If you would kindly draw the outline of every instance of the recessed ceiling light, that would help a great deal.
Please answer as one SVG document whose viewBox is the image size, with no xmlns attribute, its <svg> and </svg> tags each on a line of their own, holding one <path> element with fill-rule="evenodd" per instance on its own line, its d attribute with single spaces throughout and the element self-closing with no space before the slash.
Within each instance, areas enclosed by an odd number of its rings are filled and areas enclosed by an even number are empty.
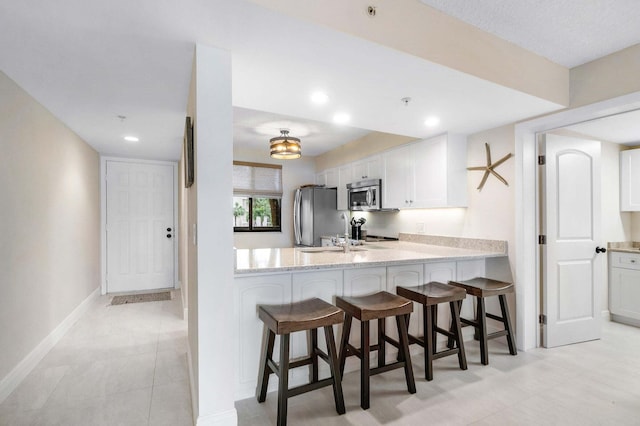
<svg viewBox="0 0 640 426">
<path fill-rule="evenodd" d="M 333 119 L 334 123 L 339 124 L 344 124 L 349 122 L 351 118 L 349 114 L 340 112 L 342 113 L 336 113 L 333 117 Z"/>
<path fill-rule="evenodd" d="M 129 142 L 138 142 L 139 140 L 139 138 L 134 136 L 125 136 L 124 139 L 125 140 Z"/>
<path fill-rule="evenodd" d="M 329 99 L 328 95 L 326 93 L 319 91 L 315 91 L 311 96 L 311 100 L 313 103 L 321 105 L 327 103 Z"/>
<path fill-rule="evenodd" d="M 434 127 L 438 125 L 440 121 L 439 117 L 431 116 L 427 118 L 424 123 L 427 127 Z"/>
</svg>

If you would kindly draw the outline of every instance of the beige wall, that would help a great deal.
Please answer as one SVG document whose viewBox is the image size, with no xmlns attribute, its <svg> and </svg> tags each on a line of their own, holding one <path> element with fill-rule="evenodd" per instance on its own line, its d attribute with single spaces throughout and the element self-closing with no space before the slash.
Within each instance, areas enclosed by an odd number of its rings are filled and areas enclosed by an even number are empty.
<svg viewBox="0 0 640 426">
<path fill-rule="evenodd" d="M 570 104 L 572 108 L 589 104 L 635 92 L 640 91 L 640 52 L 640 43 L 630 47 L 571 69 L 570 78 L 571 95 Z"/>
<path fill-rule="evenodd" d="M 281 206 L 282 232 L 234 232 L 234 248 L 292 247 L 294 243 L 293 228 L 293 201 L 295 189 L 302 185 L 314 183 L 315 175 L 314 159 L 306 156 L 296 160 L 275 160 L 270 157 L 268 147 L 266 144 L 263 150 L 234 149 L 234 160 L 261 163 L 282 165 L 283 193 Z"/>
<path fill-rule="evenodd" d="M 100 286 L 100 215 L 99 156 L 96 152 L 0 71 L 0 236 L 0 381 L 39 344 L 84 300 Z"/>
</svg>

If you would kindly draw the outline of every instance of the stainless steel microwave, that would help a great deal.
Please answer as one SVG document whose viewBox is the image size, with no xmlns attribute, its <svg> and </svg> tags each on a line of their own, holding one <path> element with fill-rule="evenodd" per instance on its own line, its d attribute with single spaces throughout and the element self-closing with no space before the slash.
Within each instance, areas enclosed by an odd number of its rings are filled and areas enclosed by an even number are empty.
<svg viewBox="0 0 640 426">
<path fill-rule="evenodd" d="M 348 202 L 349 210 L 354 211 L 374 211 L 381 210 L 381 188 L 382 184 L 380 179 L 371 179 L 347 184 Z"/>
</svg>

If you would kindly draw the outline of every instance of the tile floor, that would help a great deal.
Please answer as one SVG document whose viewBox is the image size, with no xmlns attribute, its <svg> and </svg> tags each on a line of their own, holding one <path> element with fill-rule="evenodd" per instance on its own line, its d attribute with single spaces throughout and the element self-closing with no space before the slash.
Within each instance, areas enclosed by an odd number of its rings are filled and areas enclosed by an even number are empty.
<svg viewBox="0 0 640 426">
<path fill-rule="evenodd" d="M 535 349 L 514 357 L 509 355 L 505 346 L 496 341 L 490 342 L 490 366 L 480 366 L 477 345 L 467 343 L 469 370 L 458 370 L 455 357 L 440 359 L 434 365 L 434 382 L 425 382 L 422 356 L 413 357 L 417 394 L 407 394 L 402 371 L 398 370 L 372 377 L 371 409 L 364 411 L 359 407 L 359 377 L 357 373 L 346 374 L 343 382 L 347 413 L 341 417 L 335 413 L 331 387 L 292 398 L 289 403 L 289 425 L 296 425 L 537 425 L 640 425 L 640 329 L 606 321 L 602 340 L 552 349 Z M 110 296 L 101 297 L 13 393 L 0 406 L 0 425 L 170 425 L 192 425 L 191 406 L 186 358 L 186 323 L 181 318 L 179 292 L 171 301 L 109 306 Z M 265 404 L 259 404 L 252 398 L 236 402 L 239 425 L 275 425 L 277 394 L 270 393 Z"/>
<path fill-rule="evenodd" d="M 174 292 L 172 300 L 110 306 L 111 296 L 100 296 L 84 316 L 78 321 L 23 382 L 0 406 L 0 425 L 62 425 L 66 426 L 135 425 L 192 425 L 192 415 L 187 362 L 187 325 L 182 319 L 180 292 Z"/>
<path fill-rule="evenodd" d="M 424 380 L 423 357 L 413 357 L 417 394 L 407 394 L 402 369 L 372 377 L 371 409 L 364 411 L 359 406 L 359 373 L 346 373 L 343 383 L 347 413 L 341 416 L 336 414 L 330 387 L 289 399 L 288 421 L 290 425 L 456 425 L 640 425 L 640 329 L 616 323 L 604 322 L 604 335 L 601 340 L 551 349 L 536 349 L 510 357 L 506 346 L 497 341 L 490 341 L 490 366 L 480 365 L 478 345 L 467 342 L 468 371 L 458 370 L 456 357 L 443 358 L 434 362 L 434 379 L 431 383 Z M 254 398 L 236 402 L 240 425 L 275 425 L 277 406 L 277 393 L 269 393 L 265 403 L 259 405 Z"/>
</svg>

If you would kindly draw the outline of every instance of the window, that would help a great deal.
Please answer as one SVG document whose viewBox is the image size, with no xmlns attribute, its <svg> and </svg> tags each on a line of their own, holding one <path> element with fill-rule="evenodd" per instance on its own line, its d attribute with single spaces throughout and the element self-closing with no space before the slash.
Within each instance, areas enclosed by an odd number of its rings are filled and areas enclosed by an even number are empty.
<svg viewBox="0 0 640 426">
<path fill-rule="evenodd" d="M 282 170 L 280 165 L 253 163 L 233 161 L 233 221 L 234 231 L 238 232 L 281 231 Z"/>
</svg>

